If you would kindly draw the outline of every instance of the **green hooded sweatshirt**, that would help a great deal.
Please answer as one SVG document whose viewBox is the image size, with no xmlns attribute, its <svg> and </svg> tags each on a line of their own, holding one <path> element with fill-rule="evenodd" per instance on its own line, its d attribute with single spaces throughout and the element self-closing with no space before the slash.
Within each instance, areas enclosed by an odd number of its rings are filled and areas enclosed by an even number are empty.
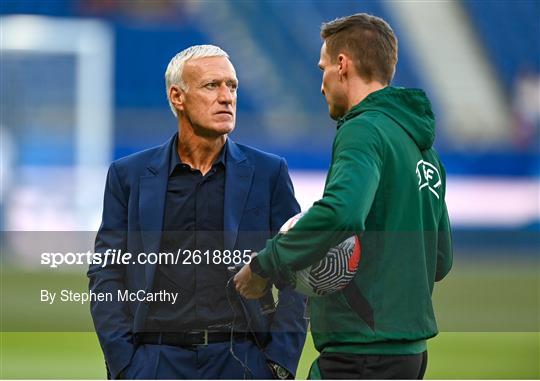
<svg viewBox="0 0 540 381">
<path fill-rule="evenodd" d="M 437 328 L 431 298 L 434 282 L 442 279 L 450 270 L 452 263 L 452 251 L 449 222 L 445 199 L 445 172 L 438 156 L 433 147 L 435 123 L 430 103 L 422 90 L 387 87 L 370 94 L 338 121 L 337 132 L 334 140 L 331 165 L 327 177 L 323 197 L 315 203 L 287 234 L 274 237 L 258 255 L 258 260 L 264 273 L 272 278 L 295 284 L 295 272 L 321 260 L 329 249 L 353 234 L 360 236 L 362 251 L 356 275 L 347 289 L 355 289 L 352 298 L 343 290 L 327 296 L 310 298 L 311 328 L 316 348 L 321 351 L 367 354 L 416 354 L 426 350 L 426 339 L 437 335 Z"/>
</svg>

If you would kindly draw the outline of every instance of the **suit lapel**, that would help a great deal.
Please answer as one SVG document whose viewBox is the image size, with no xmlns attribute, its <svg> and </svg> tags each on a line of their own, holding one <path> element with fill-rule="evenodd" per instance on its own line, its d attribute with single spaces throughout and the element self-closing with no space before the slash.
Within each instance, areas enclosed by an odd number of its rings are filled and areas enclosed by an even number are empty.
<svg viewBox="0 0 540 381">
<path fill-rule="evenodd" d="M 250 190 L 251 186 L 254 169 L 238 146 L 230 139 L 227 139 L 227 150 L 226 173 L 224 203 L 224 221 L 225 249 L 233 249 L 237 240 L 239 226 Z"/>
<path fill-rule="evenodd" d="M 177 135 L 176 133 L 172 138 L 157 151 L 153 159 L 147 168 L 147 175 L 141 176 L 139 186 L 139 220 L 144 250 L 148 253 L 152 252 L 156 253 L 159 251 L 163 225 L 164 207 L 165 207 L 169 168 L 169 155 Z M 148 289 L 152 287 L 157 264 L 145 264 L 146 285 Z"/>
</svg>

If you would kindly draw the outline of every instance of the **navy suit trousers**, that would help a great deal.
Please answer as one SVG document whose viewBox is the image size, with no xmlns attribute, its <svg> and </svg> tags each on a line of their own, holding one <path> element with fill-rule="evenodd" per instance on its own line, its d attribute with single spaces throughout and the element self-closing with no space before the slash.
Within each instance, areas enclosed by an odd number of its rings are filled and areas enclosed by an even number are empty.
<svg viewBox="0 0 540 381">
<path fill-rule="evenodd" d="M 123 373 L 126 379 L 272 379 L 273 376 L 268 366 L 263 352 L 250 340 L 234 341 L 231 351 L 231 343 L 227 342 L 189 347 L 182 347 L 162 345 L 145 344 L 138 346 L 130 363 Z"/>
</svg>

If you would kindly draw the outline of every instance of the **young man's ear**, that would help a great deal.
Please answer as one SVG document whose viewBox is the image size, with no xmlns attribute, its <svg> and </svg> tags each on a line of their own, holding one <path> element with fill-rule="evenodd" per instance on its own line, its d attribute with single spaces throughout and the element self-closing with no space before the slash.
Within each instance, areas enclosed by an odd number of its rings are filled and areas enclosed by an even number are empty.
<svg viewBox="0 0 540 381">
<path fill-rule="evenodd" d="M 349 69 L 349 60 L 347 56 L 345 54 L 341 53 L 342 54 L 339 54 L 337 58 L 338 66 L 338 72 L 340 76 L 346 75 Z"/>
<path fill-rule="evenodd" d="M 184 93 L 178 86 L 174 85 L 169 89 L 169 97 L 171 102 L 175 107 L 175 108 L 179 110 L 183 110 L 184 102 L 185 102 Z"/>
</svg>

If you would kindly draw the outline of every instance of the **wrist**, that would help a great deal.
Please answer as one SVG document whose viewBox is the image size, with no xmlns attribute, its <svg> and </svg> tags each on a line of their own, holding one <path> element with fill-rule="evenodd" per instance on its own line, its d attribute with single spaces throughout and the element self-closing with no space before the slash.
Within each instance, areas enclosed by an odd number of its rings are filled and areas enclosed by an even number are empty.
<svg viewBox="0 0 540 381">
<path fill-rule="evenodd" d="M 269 278 L 269 276 L 264 270 L 261 265 L 259 261 L 258 256 L 256 256 L 251 259 L 251 261 L 249 265 L 251 272 L 257 275 L 262 278 L 267 279 Z"/>
</svg>

